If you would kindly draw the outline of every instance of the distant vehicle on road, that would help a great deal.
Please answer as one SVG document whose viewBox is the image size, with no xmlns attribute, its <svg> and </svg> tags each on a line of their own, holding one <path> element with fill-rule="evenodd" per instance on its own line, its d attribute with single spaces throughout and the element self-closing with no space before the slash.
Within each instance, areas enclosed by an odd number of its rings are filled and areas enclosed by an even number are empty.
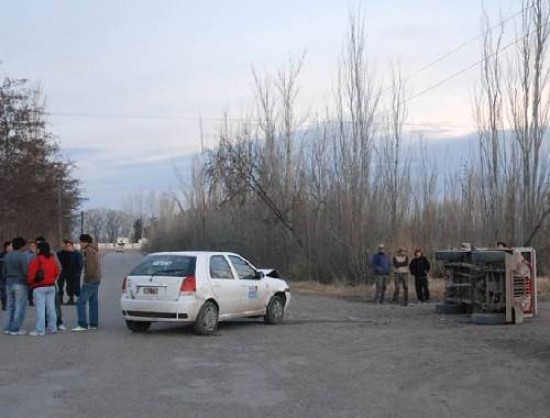
<svg viewBox="0 0 550 418">
<path fill-rule="evenodd" d="M 287 282 L 281 279 L 278 273 L 272 269 L 258 269 L 238 254 L 226 252 L 166 252 L 149 254 L 123 281 L 121 300 L 121 305 L 124 318 L 129 329 L 134 332 L 146 332 L 153 322 L 174 322 L 193 323 L 196 334 L 207 335 L 216 332 L 219 321 L 243 317 L 263 317 L 267 323 L 276 324 L 283 322 L 285 311 L 289 304 L 291 296 Z"/>
</svg>

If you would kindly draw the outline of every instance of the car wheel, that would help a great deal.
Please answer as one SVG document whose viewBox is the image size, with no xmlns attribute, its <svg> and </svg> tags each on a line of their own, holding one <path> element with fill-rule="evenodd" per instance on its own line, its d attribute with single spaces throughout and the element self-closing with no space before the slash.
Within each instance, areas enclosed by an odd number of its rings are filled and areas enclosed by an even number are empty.
<svg viewBox="0 0 550 418">
<path fill-rule="evenodd" d="M 211 301 L 206 301 L 202 307 L 200 311 L 194 324 L 194 329 L 197 334 L 202 335 L 210 335 L 216 332 L 218 327 L 218 309 L 215 303 Z"/>
<path fill-rule="evenodd" d="M 284 318 L 284 312 L 285 306 L 283 298 L 281 296 L 275 295 L 271 299 L 266 308 L 266 314 L 264 317 L 265 322 L 272 324 L 278 324 L 282 322 Z"/>
<path fill-rule="evenodd" d="M 143 321 L 135 321 L 127 320 L 126 323 L 127 327 L 133 332 L 139 333 L 144 332 L 145 332 L 150 328 L 151 324 L 151 322 Z"/>
<path fill-rule="evenodd" d="M 447 303 L 436 304 L 435 310 L 437 314 L 460 314 L 465 312 L 465 310 L 464 306 L 455 304 Z"/>
<path fill-rule="evenodd" d="M 479 325 L 500 325 L 505 324 L 505 314 L 501 313 L 474 313 L 471 318 L 473 323 Z"/>
</svg>

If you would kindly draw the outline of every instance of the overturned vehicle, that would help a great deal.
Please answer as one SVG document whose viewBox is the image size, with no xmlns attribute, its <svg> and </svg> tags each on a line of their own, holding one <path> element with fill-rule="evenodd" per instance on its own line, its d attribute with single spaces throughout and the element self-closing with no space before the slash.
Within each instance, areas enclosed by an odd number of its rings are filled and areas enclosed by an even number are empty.
<svg viewBox="0 0 550 418">
<path fill-rule="evenodd" d="M 445 279 L 445 302 L 436 306 L 436 312 L 441 314 L 454 313 L 471 313 L 473 323 L 488 325 L 510 323 L 521 323 L 526 318 L 533 317 L 537 311 L 536 251 L 531 247 L 523 248 L 504 248 L 484 249 L 464 248 L 460 250 L 448 250 L 436 251 L 435 256 L 436 260 L 442 263 Z"/>
</svg>

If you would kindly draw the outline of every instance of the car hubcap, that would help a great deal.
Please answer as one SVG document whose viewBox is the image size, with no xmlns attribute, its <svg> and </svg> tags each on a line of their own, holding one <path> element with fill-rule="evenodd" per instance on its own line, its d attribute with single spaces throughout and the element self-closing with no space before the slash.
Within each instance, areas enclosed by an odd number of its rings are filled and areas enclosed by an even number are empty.
<svg viewBox="0 0 550 418">
<path fill-rule="evenodd" d="M 214 329 L 216 322 L 216 313 L 214 308 L 210 306 L 210 307 L 206 308 L 205 312 L 204 321 L 205 327 L 209 330 L 210 330 Z"/>
<path fill-rule="evenodd" d="M 273 317 L 277 320 L 281 319 L 283 314 L 283 306 L 280 300 L 278 300 L 278 299 L 274 301 L 272 310 L 273 314 Z"/>
</svg>

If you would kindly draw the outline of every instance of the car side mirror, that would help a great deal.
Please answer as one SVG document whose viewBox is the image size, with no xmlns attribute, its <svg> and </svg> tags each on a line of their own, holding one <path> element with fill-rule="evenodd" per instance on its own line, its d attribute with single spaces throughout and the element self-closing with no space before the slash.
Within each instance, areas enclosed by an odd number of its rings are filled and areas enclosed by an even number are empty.
<svg viewBox="0 0 550 418">
<path fill-rule="evenodd" d="M 254 279 L 259 280 L 263 278 L 264 277 L 265 277 L 264 273 L 260 271 L 256 271 L 254 277 Z"/>
</svg>

